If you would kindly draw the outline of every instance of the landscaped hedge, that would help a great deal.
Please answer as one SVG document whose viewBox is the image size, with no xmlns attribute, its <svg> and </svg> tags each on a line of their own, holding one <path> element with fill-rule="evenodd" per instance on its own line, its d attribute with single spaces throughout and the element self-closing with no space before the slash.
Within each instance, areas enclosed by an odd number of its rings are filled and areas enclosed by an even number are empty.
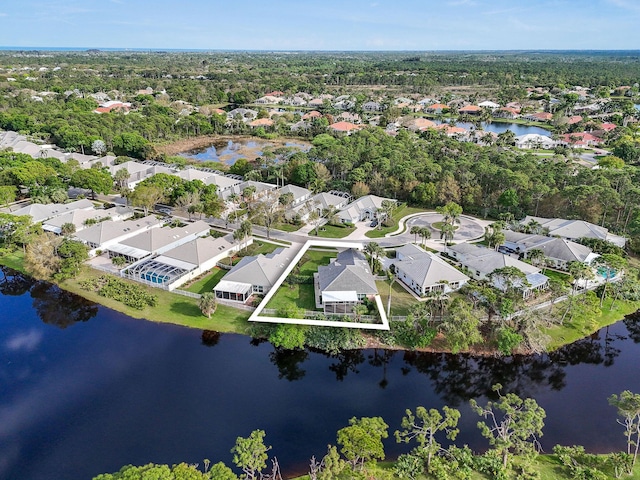
<svg viewBox="0 0 640 480">
<path fill-rule="evenodd" d="M 90 291 L 95 291 L 98 295 L 113 299 L 135 309 L 142 310 L 148 306 L 157 306 L 158 296 L 147 293 L 143 287 L 125 282 L 117 278 L 107 275 L 103 275 L 95 279 L 86 280 L 80 283 L 81 288 Z"/>
</svg>

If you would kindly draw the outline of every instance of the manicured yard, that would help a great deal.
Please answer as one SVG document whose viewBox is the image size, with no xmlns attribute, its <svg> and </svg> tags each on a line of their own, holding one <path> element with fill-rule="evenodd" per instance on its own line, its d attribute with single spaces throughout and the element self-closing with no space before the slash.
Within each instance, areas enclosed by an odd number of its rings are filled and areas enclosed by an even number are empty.
<svg viewBox="0 0 640 480">
<path fill-rule="evenodd" d="M 315 310 L 314 284 L 296 284 L 291 287 L 284 282 L 266 306 L 266 308 L 280 309 L 292 305 L 305 310 Z M 336 258 L 337 252 L 326 251 L 308 250 L 300 261 L 300 269 L 297 275 L 302 276 L 311 276 L 316 273 L 319 265 L 328 265 L 331 258 Z"/>
<path fill-rule="evenodd" d="M 203 315 L 198 306 L 198 300 L 143 285 L 136 282 L 131 282 L 145 289 L 150 293 L 157 296 L 158 302 L 155 307 L 147 307 L 143 310 L 136 310 L 114 300 L 100 296 L 96 293 L 82 289 L 79 284 L 82 280 L 98 277 L 104 273 L 85 267 L 82 272 L 77 278 L 63 282 L 61 287 L 95 302 L 135 318 L 142 318 L 156 322 L 177 324 L 193 328 L 213 330 L 224 332 L 246 333 L 248 326 L 248 319 L 250 312 L 236 309 L 223 305 L 218 305 L 217 309 L 210 319 Z"/>
<path fill-rule="evenodd" d="M 313 284 L 297 284 L 290 287 L 285 283 L 279 288 L 277 292 L 268 303 L 266 308 L 272 308 L 278 310 L 294 305 L 298 308 L 305 310 L 314 310 L 316 309 L 315 305 L 314 288 Z"/>
<path fill-rule="evenodd" d="M 570 283 L 570 275 L 555 270 L 547 269 L 542 273 L 551 279 L 554 278 L 562 281 L 568 284 Z"/>
<path fill-rule="evenodd" d="M 287 232 L 294 232 L 300 229 L 302 225 L 296 225 L 288 223 L 279 223 L 275 225 L 274 224 L 273 229 L 279 230 Z"/>
<path fill-rule="evenodd" d="M 318 233 L 317 237 L 322 238 L 344 238 L 355 230 L 355 227 L 351 226 L 343 225 L 332 225 L 326 224 L 318 228 Z M 315 229 L 309 233 L 309 236 L 315 236 Z"/>
<path fill-rule="evenodd" d="M 213 289 L 227 272 L 226 270 L 221 269 L 215 266 L 208 274 L 189 285 L 185 290 L 195 293 L 201 294 L 207 292 L 211 292 Z"/>
<path fill-rule="evenodd" d="M 377 227 L 365 233 L 366 236 L 370 238 L 383 238 L 386 234 L 394 232 L 399 228 L 397 224 L 401 218 L 411 214 L 427 212 L 428 210 L 414 207 L 409 207 L 405 205 L 397 209 L 393 212 L 392 217 L 395 221 L 395 225 L 391 227 L 383 227 L 379 229 Z"/>
<path fill-rule="evenodd" d="M 310 250 L 310 248 L 301 259 L 300 264 L 300 270 L 299 275 L 305 276 L 309 276 L 317 272 L 318 266 L 323 265 L 328 265 L 331 259 L 332 258 L 336 258 L 338 252 Z"/>
<path fill-rule="evenodd" d="M 397 281 L 393 283 L 391 298 L 391 315 L 397 315 L 404 316 L 408 315 L 411 306 L 417 303 L 417 300 Z M 387 308 L 388 295 L 389 291 L 389 285 L 387 281 L 380 280 L 375 282 L 385 309 Z"/>
</svg>

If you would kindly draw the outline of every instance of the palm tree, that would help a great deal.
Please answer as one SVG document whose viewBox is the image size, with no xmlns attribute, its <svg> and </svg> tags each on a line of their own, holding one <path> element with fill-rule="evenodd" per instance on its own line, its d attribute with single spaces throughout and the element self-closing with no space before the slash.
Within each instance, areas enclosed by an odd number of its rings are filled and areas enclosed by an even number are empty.
<svg viewBox="0 0 640 480">
<path fill-rule="evenodd" d="M 626 267 L 627 261 L 618 255 L 614 254 L 603 254 L 595 260 L 595 264 L 599 266 L 603 271 L 605 280 L 600 302 L 600 306 L 602 308 L 609 280 Z"/>
<path fill-rule="evenodd" d="M 542 269 L 544 274 L 546 263 L 546 257 L 542 249 L 533 249 L 527 252 L 527 257 L 531 262 L 533 266 L 540 267 L 542 264 Z"/>
<path fill-rule="evenodd" d="M 431 229 L 428 227 L 420 227 L 419 230 L 418 234 L 419 234 L 422 240 L 423 245 L 425 244 L 426 240 L 427 240 L 431 238 Z"/>
<path fill-rule="evenodd" d="M 502 231 L 501 225 L 497 222 L 488 226 L 485 235 L 485 240 L 490 248 L 497 250 L 500 245 L 505 242 L 505 235 Z"/>
<path fill-rule="evenodd" d="M 389 293 L 387 301 L 387 315 L 388 319 L 390 317 L 391 299 L 392 293 L 392 289 L 393 285 L 397 278 L 397 277 L 390 267 L 386 272 L 387 278 L 389 282 Z"/>
<path fill-rule="evenodd" d="M 417 237 L 420 233 L 421 227 L 415 225 L 413 226 L 412 226 L 409 233 L 414 235 L 414 243 L 417 243 Z"/>
<path fill-rule="evenodd" d="M 206 292 L 201 295 L 201 297 L 199 301 L 199 305 L 201 312 L 209 318 L 211 318 L 211 315 L 216 312 L 217 304 L 216 295 L 212 292 Z"/>
<path fill-rule="evenodd" d="M 364 252 L 369 255 L 371 271 L 373 273 L 374 271 L 375 261 L 385 253 L 384 249 L 376 242 L 371 242 L 364 246 Z"/>
<path fill-rule="evenodd" d="M 447 247 L 449 242 L 453 239 L 455 231 L 455 225 L 446 223 L 442 225 L 441 230 L 441 238 L 445 240 L 444 241 L 445 252 L 447 251 Z"/>
</svg>

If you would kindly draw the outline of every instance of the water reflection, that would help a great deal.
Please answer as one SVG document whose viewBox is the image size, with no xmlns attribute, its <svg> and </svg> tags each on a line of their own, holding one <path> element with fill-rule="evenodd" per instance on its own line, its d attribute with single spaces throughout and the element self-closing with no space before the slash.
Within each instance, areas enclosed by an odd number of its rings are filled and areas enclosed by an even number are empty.
<svg viewBox="0 0 640 480">
<path fill-rule="evenodd" d="M 26 293 L 31 287 L 35 281 L 31 278 L 20 273 L 20 272 L 4 267 L 0 267 L 0 294 L 12 296 L 20 296 Z"/>
<path fill-rule="evenodd" d="M 277 367 L 279 373 L 277 378 L 287 380 L 291 382 L 304 378 L 306 371 L 300 367 L 309 357 L 309 353 L 305 350 L 287 350 L 285 349 L 277 348 L 269 354 L 269 358 L 272 364 Z"/>
<path fill-rule="evenodd" d="M 90 301 L 61 289 L 57 286 L 46 282 L 38 281 L 33 284 L 30 293 L 33 300 L 33 306 L 39 317 L 44 323 L 64 329 L 78 322 L 85 322 L 97 315 L 98 311 L 98 305 Z"/>
<path fill-rule="evenodd" d="M 218 344 L 222 335 L 220 332 L 209 330 L 203 330 L 201 335 L 201 339 L 202 345 L 209 347 L 213 347 Z"/>
</svg>

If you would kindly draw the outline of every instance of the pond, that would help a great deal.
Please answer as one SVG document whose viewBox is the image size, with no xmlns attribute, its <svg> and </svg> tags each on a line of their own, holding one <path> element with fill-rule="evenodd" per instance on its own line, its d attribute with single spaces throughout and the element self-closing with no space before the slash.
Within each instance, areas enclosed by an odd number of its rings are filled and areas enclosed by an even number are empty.
<svg viewBox="0 0 640 480">
<path fill-rule="evenodd" d="M 207 147 L 179 154 L 184 157 L 201 161 L 213 161 L 223 163 L 229 165 L 233 165 L 238 159 L 243 158 L 250 160 L 254 160 L 262 155 L 265 148 L 292 147 L 304 151 L 308 151 L 311 145 L 307 143 L 294 141 L 294 140 L 282 142 L 277 145 L 272 142 L 265 140 L 250 138 L 240 138 L 232 140 L 228 139 L 217 142 Z"/>
<path fill-rule="evenodd" d="M 458 445 L 466 443 L 478 451 L 487 448 L 477 429 L 478 418 L 468 407 L 470 397 L 484 403 L 493 383 L 501 382 L 508 391 L 535 398 L 548 413 L 541 445 L 549 452 L 556 443 L 582 444 L 595 453 L 623 449 L 622 427 L 615 423 L 615 410 L 607 404 L 607 396 L 627 389 L 640 393 L 637 360 L 640 355 L 640 322 L 631 318 L 550 355 L 498 358 L 377 350 L 349 351 L 333 356 L 311 351 L 280 352 L 267 343 L 254 342 L 243 336 L 200 331 L 137 320 L 96 305 L 44 283 L 13 275 L 3 279 L 0 272 L 1 313 L 0 318 L 0 478 L 40 479 L 63 478 L 89 478 L 101 472 L 112 472 L 127 464 L 201 462 L 204 458 L 231 464 L 231 449 L 237 436 L 248 436 L 253 429 L 264 429 L 285 474 L 303 473 L 311 455 L 322 456 L 328 443 L 335 443 L 336 431 L 346 425 L 352 416 L 383 416 L 392 432 L 399 427 L 405 408 L 455 406 L 462 412 Z M 409 449 L 389 438 L 385 448 L 390 457 Z"/>
<path fill-rule="evenodd" d="M 516 136 L 528 134 L 538 134 L 546 136 L 551 136 L 552 132 L 541 127 L 524 125 L 515 123 L 495 122 L 488 123 L 482 121 L 481 126 L 482 130 L 493 132 L 499 134 L 509 130 L 513 131 Z M 473 123 L 465 122 L 456 122 L 455 125 L 468 130 L 478 129 Z"/>
</svg>

